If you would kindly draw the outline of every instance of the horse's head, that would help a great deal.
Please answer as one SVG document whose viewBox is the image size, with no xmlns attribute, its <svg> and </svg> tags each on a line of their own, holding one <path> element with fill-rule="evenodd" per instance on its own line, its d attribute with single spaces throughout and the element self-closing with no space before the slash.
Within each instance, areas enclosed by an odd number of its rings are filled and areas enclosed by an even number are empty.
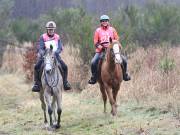
<svg viewBox="0 0 180 135">
<path fill-rule="evenodd" d="M 120 45 L 119 41 L 115 40 L 110 40 L 110 43 L 108 47 L 110 55 L 110 58 L 114 60 L 115 63 L 117 63 L 121 64 L 122 63 L 121 52 Z"/>
<path fill-rule="evenodd" d="M 53 51 L 53 47 L 51 45 L 49 50 L 48 47 L 45 52 L 44 58 L 44 62 L 45 66 L 44 64 L 44 69 L 46 73 L 51 73 L 54 68 L 56 64 L 56 60 L 55 55 Z"/>
</svg>

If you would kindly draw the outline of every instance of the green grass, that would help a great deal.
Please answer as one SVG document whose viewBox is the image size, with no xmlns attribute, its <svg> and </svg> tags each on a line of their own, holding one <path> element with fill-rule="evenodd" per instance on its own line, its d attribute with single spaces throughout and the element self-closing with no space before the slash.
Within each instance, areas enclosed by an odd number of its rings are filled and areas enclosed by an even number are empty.
<svg viewBox="0 0 180 135">
<path fill-rule="evenodd" d="M 0 135 L 50 135 L 48 134 L 56 135 L 54 134 L 63 135 L 136 135 L 140 134 L 140 129 L 145 130 L 143 131 L 149 135 L 180 135 L 180 125 L 179 121 L 175 118 L 171 112 L 165 111 L 155 107 L 146 105 L 137 104 L 131 101 L 121 103 L 121 100 L 119 98 L 118 114 L 115 118 L 110 115 L 110 106 L 108 102 L 107 112 L 105 115 L 103 112 L 103 107 L 102 100 L 98 97 L 86 98 L 82 93 L 70 92 L 66 93 L 65 91 L 63 94 L 63 108 L 62 117 L 61 128 L 55 131 L 49 131 L 44 127 L 43 120 L 43 115 L 37 93 L 31 93 L 30 86 L 25 84 L 22 78 L 17 75 L 7 74 L 9 75 L 3 74 L 0 78 Z"/>
</svg>

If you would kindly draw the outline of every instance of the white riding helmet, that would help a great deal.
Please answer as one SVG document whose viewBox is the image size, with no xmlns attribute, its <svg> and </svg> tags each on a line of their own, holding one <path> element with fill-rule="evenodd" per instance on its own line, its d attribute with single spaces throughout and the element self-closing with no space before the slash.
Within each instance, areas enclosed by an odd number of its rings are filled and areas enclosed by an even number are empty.
<svg viewBox="0 0 180 135">
<path fill-rule="evenodd" d="M 108 15 L 103 15 L 101 16 L 100 17 L 100 21 L 105 20 L 109 20 L 110 19 Z"/>
<path fill-rule="evenodd" d="M 46 29 L 56 29 L 56 23 L 54 21 L 50 21 L 46 23 Z"/>
</svg>

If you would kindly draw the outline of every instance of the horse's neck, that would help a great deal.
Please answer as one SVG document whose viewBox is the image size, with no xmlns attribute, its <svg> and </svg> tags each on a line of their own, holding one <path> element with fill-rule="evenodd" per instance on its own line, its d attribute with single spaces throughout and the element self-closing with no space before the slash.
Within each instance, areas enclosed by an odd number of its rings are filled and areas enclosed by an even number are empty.
<svg viewBox="0 0 180 135">
<path fill-rule="evenodd" d="M 55 75 L 58 74 L 59 71 L 58 66 L 59 65 L 55 65 L 53 70 L 52 73 L 53 74 Z"/>
<path fill-rule="evenodd" d="M 50 74 L 45 73 L 46 71 L 44 69 L 44 73 L 46 74 L 47 77 L 48 75 L 48 78 L 54 78 L 54 76 L 56 76 L 58 72 L 58 66 L 56 64 L 55 66 L 51 72 Z"/>
<path fill-rule="evenodd" d="M 109 70 L 113 70 L 115 67 L 115 63 L 111 54 L 111 51 L 109 50 L 107 50 L 106 63 L 107 61 L 108 68 Z"/>
</svg>

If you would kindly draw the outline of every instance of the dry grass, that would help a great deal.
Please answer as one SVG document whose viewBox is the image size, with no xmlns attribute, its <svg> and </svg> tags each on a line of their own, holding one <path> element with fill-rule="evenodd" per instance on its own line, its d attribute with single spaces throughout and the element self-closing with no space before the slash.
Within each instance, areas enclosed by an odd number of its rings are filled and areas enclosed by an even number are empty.
<svg viewBox="0 0 180 135">
<path fill-rule="evenodd" d="M 16 47 L 11 45 L 7 45 L 7 47 L 6 51 L 5 51 L 3 56 L 2 63 L 3 63 L 1 68 L 3 71 L 10 72 L 23 73 L 23 53 L 25 52 L 25 48 L 32 45 L 30 44 L 32 43 L 24 43 L 22 47 Z"/>
<path fill-rule="evenodd" d="M 22 65 L 23 63 L 23 59 L 22 55 L 23 53 L 23 49 L 21 48 L 16 47 L 8 45 L 6 50 L 3 56 L 3 62 L 2 69 L 6 71 L 13 72 L 21 72 L 22 74 L 23 69 Z"/>
<path fill-rule="evenodd" d="M 94 85 L 88 85 L 87 82 L 90 76 L 89 71 L 90 67 L 82 65 L 81 59 L 79 57 L 79 50 L 66 46 L 62 55 L 63 60 L 67 63 L 69 70 L 69 79 L 72 84 L 74 89 L 83 89 L 82 93 L 71 92 L 73 93 L 64 93 L 63 106 L 65 109 L 64 120 L 65 120 L 63 124 L 68 126 L 64 127 L 60 133 L 65 134 L 70 134 L 74 135 L 79 134 L 108 134 L 110 133 L 115 135 L 123 133 L 129 135 L 133 134 L 146 133 L 153 134 L 174 135 L 180 133 L 178 129 L 180 126 L 180 71 L 179 67 L 180 65 L 180 47 L 169 48 L 167 55 L 172 59 L 174 59 L 175 67 L 165 75 L 159 67 L 159 63 L 164 55 L 163 48 L 156 48 L 152 47 L 147 49 L 139 48 L 133 53 L 130 56 L 128 63 L 128 69 L 132 77 L 131 81 L 122 83 L 118 98 L 118 103 L 119 105 L 118 110 L 119 114 L 116 120 L 112 122 L 110 118 L 102 118 L 102 114 L 103 106 L 98 84 Z M 18 84 L 5 80 L 9 77 L 16 81 L 17 74 L 5 76 L 1 81 L 1 89 L 0 94 L 4 97 L 10 96 L 15 98 L 11 99 L 7 98 L 7 101 L 10 100 L 16 101 L 20 112 L 25 112 L 17 118 L 21 119 L 26 111 L 24 110 L 30 111 L 32 108 L 34 112 L 40 106 L 38 102 L 37 96 L 31 95 L 26 91 L 22 93 L 17 89 L 25 89 L 29 91 L 30 87 L 25 84 L 22 77 L 18 79 Z M 21 58 L 20 54 L 14 53 L 9 54 L 5 53 L 3 69 L 14 71 L 22 68 L 20 63 L 13 63 Z M 42 120 L 39 115 L 42 113 L 40 112 L 33 114 L 29 114 L 31 122 L 29 128 L 35 127 L 34 134 L 41 132 L 37 127 Z M 16 97 L 25 97 L 20 104 Z M 32 120 L 35 116 L 37 126 L 32 125 Z M 13 124 L 13 127 L 23 130 L 23 133 L 27 133 L 22 129 Z M 11 86 L 15 86 L 15 91 L 11 91 Z M 2 120 L 8 123 L 5 119 L 3 116 Z M 107 129 L 107 133 L 103 131 Z M 1 107 L 6 109 L 6 106 Z M 82 119 L 79 119 L 80 115 Z M 27 125 L 23 126 L 27 128 Z M 108 105 L 108 110 L 110 109 Z M 22 121 L 20 122 L 27 123 Z"/>
<path fill-rule="evenodd" d="M 142 49 L 144 48 L 139 48 L 136 52 L 132 54 L 129 60 L 129 70 L 131 74 L 132 78 L 132 80 L 128 82 L 123 82 L 120 94 L 122 99 L 127 100 L 131 99 L 135 99 L 138 103 L 143 103 L 150 106 L 154 106 L 158 108 L 163 108 L 169 111 L 169 107 L 176 108 L 175 110 L 179 110 L 180 106 L 180 69 L 178 68 L 180 65 L 180 47 L 173 47 L 175 48 L 170 48 L 168 51 L 168 57 L 172 58 L 175 62 L 175 66 L 173 70 L 171 70 L 168 74 L 164 74 L 160 68 L 159 67 L 159 63 L 162 57 L 164 57 L 163 54 L 163 49 L 161 48 L 149 48 L 146 50 Z"/>
<path fill-rule="evenodd" d="M 159 66 L 160 61 L 164 56 L 163 52 L 164 48 L 157 48 L 151 47 L 147 49 L 139 48 L 133 53 L 129 55 L 131 56 L 128 61 L 128 69 L 132 77 L 132 80 L 128 82 L 123 82 L 119 94 L 122 101 L 125 101 L 130 99 L 133 100 L 135 99 L 138 103 L 141 102 L 148 102 L 154 99 L 167 104 L 173 104 L 171 100 L 167 101 L 166 97 L 171 97 L 176 101 L 180 98 L 179 94 L 180 88 L 179 83 L 180 85 L 180 68 L 179 70 L 180 62 L 180 47 L 176 47 L 168 49 L 167 54 L 170 58 L 174 60 L 175 64 L 174 69 L 167 74 L 163 74 Z M 62 58 L 68 66 L 69 72 L 68 79 L 72 84 L 74 89 L 82 89 L 80 90 L 87 89 L 83 92 L 86 96 L 90 96 L 99 95 L 100 97 L 100 93 L 98 89 L 98 85 L 88 85 L 87 82 L 90 76 L 90 66 L 84 65 L 79 57 L 79 50 L 66 45 L 61 55 Z M 7 71 L 11 71 L 22 72 L 23 58 L 22 59 L 23 53 L 23 48 L 12 47 L 8 46 L 7 50 L 4 54 L 3 61 L 3 65 L 2 69 Z M 30 42 L 23 45 L 25 47 L 30 45 Z M 162 98 L 165 97 L 165 99 Z"/>
<path fill-rule="evenodd" d="M 83 65 L 82 61 L 79 56 L 79 50 L 75 48 L 72 48 L 72 46 L 67 46 L 69 45 L 65 46 L 62 53 L 61 52 L 61 56 L 63 60 L 68 66 L 68 79 L 72 84 L 74 88 L 79 90 L 83 90 L 87 84 L 86 80 L 87 80 L 89 76 L 88 72 L 88 68 L 90 68 L 86 65 Z"/>
</svg>

